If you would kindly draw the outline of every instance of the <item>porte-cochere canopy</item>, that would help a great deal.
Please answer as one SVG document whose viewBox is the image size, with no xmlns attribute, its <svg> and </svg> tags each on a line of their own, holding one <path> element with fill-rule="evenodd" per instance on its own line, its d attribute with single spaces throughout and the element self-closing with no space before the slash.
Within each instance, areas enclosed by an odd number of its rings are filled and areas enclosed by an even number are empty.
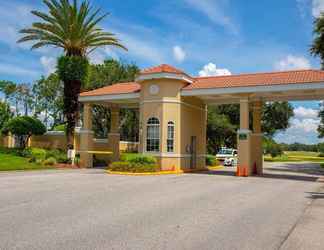
<svg viewBox="0 0 324 250">
<path fill-rule="evenodd" d="M 140 115 L 140 152 L 156 156 L 162 170 L 200 168 L 205 168 L 206 144 L 207 106 L 212 105 L 240 103 L 240 129 L 238 133 L 238 174 L 246 176 L 255 173 L 262 173 L 262 163 L 261 104 L 266 101 L 315 100 L 324 100 L 324 71 L 318 70 L 299 70 L 291 71 L 204 77 L 192 77 L 183 71 L 164 64 L 159 66 L 142 70 L 137 76 L 134 82 L 120 83 L 86 92 L 80 94 L 79 101 L 87 105 L 98 104 L 113 108 L 138 108 Z M 149 122 L 152 117 L 159 121 L 159 125 L 155 127 L 154 138 L 150 132 L 154 130 Z M 114 120 L 114 142 L 118 144 L 117 135 L 118 129 L 117 120 Z M 249 123 L 249 113 L 251 109 L 253 113 L 253 124 Z"/>
<path fill-rule="evenodd" d="M 94 90 L 82 93 L 80 96 L 80 102 L 89 101 L 99 101 L 112 100 L 110 101 L 138 99 L 141 88 L 140 82 L 144 79 L 157 79 L 159 76 L 167 78 L 171 78 L 175 76 L 182 76 L 187 83 L 181 90 L 181 96 L 197 96 L 203 99 L 207 104 L 214 103 L 238 103 L 240 99 L 239 96 L 243 94 L 250 94 L 250 98 L 255 99 L 262 99 L 266 101 L 297 100 L 315 100 L 323 98 L 324 80 L 324 71 L 318 70 L 300 70 L 277 72 L 242 74 L 223 76 L 199 77 L 191 77 L 182 71 L 174 68 L 168 65 L 159 66 L 143 70 L 135 82 L 120 83 Z"/>
</svg>

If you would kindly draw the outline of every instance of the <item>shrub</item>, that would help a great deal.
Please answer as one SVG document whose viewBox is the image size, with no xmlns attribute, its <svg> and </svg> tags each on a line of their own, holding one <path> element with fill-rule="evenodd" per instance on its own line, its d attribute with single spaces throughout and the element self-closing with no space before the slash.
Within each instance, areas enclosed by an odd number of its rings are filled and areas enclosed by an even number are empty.
<svg viewBox="0 0 324 250">
<path fill-rule="evenodd" d="M 209 166 L 217 166 L 219 165 L 219 161 L 217 160 L 215 156 L 209 155 L 207 155 L 206 158 L 206 165 Z"/>
<path fill-rule="evenodd" d="M 53 166 L 57 164 L 57 162 L 55 158 L 53 157 L 51 157 L 47 159 L 42 163 L 46 166 Z"/>
<path fill-rule="evenodd" d="M 31 148 L 27 150 L 24 151 L 26 152 L 30 152 L 30 155 L 26 157 L 30 157 L 32 162 L 41 161 L 41 162 L 44 161 L 46 158 L 46 153 L 47 153 L 45 149 L 35 148 Z"/>
<path fill-rule="evenodd" d="M 268 153 L 270 154 L 272 158 L 274 158 L 278 156 L 281 156 L 283 153 L 283 151 L 280 145 L 279 144 L 275 144 L 273 145 L 268 149 Z"/>
<path fill-rule="evenodd" d="M 66 131 L 66 124 L 62 124 L 55 126 L 53 129 L 53 131 L 57 131 L 64 132 Z"/>
<path fill-rule="evenodd" d="M 157 162 L 155 157 L 142 155 L 134 155 L 134 156 L 129 158 L 128 161 L 129 162 L 135 164 L 140 164 L 144 165 L 149 164 L 156 164 Z"/>
<path fill-rule="evenodd" d="M 69 163 L 69 158 L 68 160 L 66 152 L 56 149 L 52 150 L 48 150 L 46 153 L 46 159 L 50 158 L 52 157 L 56 159 L 57 163 Z"/>
<path fill-rule="evenodd" d="M 281 145 L 275 142 L 273 139 L 265 138 L 263 144 L 264 149 L 265 153 L 266 154 L 270 154 L 272 158 L 274 158 L 283 154 L 283 150 Z"/>
<path fill-rule="evenodd" d="M 127 172 L 138 173 L 153 172 L 157 172 L 158 170 L 158 166 L 155 164 L 143 164 L 127 162 L 115 162 L 110 165 L 110 170 L 120 172 Z"/>
</svg>

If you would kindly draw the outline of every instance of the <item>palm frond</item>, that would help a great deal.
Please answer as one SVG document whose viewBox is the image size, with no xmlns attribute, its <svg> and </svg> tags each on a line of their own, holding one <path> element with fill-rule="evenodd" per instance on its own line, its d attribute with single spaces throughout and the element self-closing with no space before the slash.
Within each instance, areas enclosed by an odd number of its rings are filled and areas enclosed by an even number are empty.
<svg viewBox="0 0 324 250">
<path fill-rule="evenodd" d="M 112 46 L 124 49 L 126 49 L 115 36 L 114 33 L 106 32 L 98 26 L 103 19 L 107 17 L 108 13 L 101 14 L 101 8 L 94 9 L 87 0 L 83 0 L 79 6 L 78 0 L 43 0 L 44 5 L 46 5 L 48 9 L 48 13 L 35 10 L 30 12 L 41 20 L 32 24 L 31 28 L 26 28 L 19 31 L 24 36 L 17 41 L 18 42 L 36 41 L 32 48 L 35 49 L 49 45 L 63 48 L 67 54 L 85 55 L 102 46 Z"/>
</svg>

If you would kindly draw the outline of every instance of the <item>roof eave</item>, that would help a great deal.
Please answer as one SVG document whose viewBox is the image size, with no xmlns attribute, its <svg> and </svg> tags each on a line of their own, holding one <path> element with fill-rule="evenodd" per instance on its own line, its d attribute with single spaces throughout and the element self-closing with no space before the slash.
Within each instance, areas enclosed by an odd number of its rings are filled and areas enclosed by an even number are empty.
<svg viewBox="0 0 324 250">
<path fill-rule="evenodd" d="M 134 92 L 132 93 L 118 93 L 114 94 L 98 95 L 80 96 L 79 97 L 79 102 L 83 103 L 90 102 L 100 102 L 121 100 L 138 99 L 140 98 L 140 93 L 138 92 Z"/>
<path fill-rule="evenodd" d="M 248 86 L 234 87 L 212 88 L 200 88 L 186 89 L 182 89 L 181 94 L 183 96 L 196 96 L 211 95 L 234 94 L 256 93 L 265 92 L 278 92 L 282 91 L 305 90 L 311 90 L 324 89 L 324 82 L 312 82 L 308 83 L 300 83 L 280 84 L 268 85 Z"/>
</svg>

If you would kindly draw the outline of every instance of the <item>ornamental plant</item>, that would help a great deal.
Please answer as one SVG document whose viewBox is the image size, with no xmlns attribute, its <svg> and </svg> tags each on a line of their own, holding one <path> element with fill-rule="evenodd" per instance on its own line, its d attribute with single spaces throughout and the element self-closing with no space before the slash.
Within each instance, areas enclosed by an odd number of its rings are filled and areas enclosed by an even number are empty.
<svg viewBox="0 0 324 250">
<path fill-rule="evenodd" d="M 4 126 L 2 130 L 3 135 L 4 134 L 8 134 L 9 132 L 14 135 L 18 137 L 19 143 L 22 148 L 26 148 L 29 138 L 33 135 L 42 135 L 46 132 L 46 128 L 44 124 L 39 120 L 35 118 L 27 116 L 22 116 L 20 117 L 16 117 L 8 121 Z"/>
</svg>

